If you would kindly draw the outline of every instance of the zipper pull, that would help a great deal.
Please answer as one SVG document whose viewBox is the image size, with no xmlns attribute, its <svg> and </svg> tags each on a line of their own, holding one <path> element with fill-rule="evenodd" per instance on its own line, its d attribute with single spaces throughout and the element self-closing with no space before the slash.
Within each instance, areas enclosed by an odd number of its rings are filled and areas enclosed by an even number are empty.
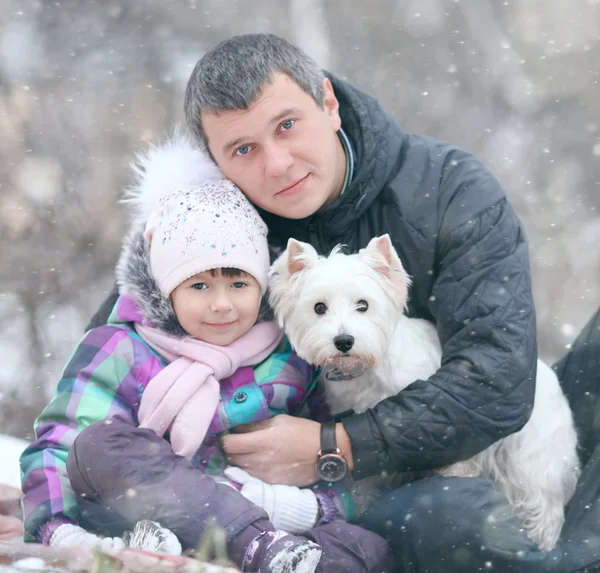
<svg viewBox="0 0 600 573">
<path fill-rule="evenodd" d="M 308 226 L 309 240 L 310 244 L 318 251 L 316 252 L 320 252 L 318 237 L 317 235 L 315 223 L 310 222 Z"/>
</svg>

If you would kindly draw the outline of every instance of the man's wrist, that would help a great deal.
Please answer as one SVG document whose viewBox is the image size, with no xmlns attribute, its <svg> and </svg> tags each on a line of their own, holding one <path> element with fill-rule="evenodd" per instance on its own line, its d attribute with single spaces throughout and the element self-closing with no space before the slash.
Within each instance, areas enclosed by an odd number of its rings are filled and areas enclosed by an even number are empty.
<svg viewBox="0 0 600 573">
<path fill-rule="evenodd" d="M 336 423 L 336 434 L 337 446 L 348 465 L 348 470 L 352 471 L 354 467 L 352 452 L 352 448 L 350 438 L 344 427 L 342 423 Z"/>
</svg>

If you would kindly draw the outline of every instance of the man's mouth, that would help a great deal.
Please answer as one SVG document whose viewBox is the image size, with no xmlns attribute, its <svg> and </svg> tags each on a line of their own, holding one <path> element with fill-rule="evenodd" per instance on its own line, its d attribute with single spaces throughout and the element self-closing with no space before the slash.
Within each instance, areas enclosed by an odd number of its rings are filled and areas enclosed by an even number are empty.
<svg viewBox="0 0 600 573">
<path fill-rule="evenodd" d="M 288 186 L 280 190 L 275 194 L 276 196 L 287 195 L 294 193 L 301 190 L 303 186 L 309 175 L 308 173 L 307 175 Z"/>
</svg>

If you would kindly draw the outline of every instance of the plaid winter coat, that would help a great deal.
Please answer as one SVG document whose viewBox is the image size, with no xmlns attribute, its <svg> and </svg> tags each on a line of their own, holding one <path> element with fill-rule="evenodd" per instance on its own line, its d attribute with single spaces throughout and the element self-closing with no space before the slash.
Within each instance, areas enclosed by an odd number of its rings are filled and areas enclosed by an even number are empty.
<svg viewBox="0 0 600 573">
<path fill-rule="evenodd" d="M 21 456 L 25 541 L 35 541 L 39 527 L 51 518 L 65 518 L 77 524 L 80 509 L 66 471 L 67 456 L 75 438 L 87 425 L 100 420 L 117 420 L 136 425 L 141 396 L 149 382 L 166 364 L 133 330 L 133 322 L 141 320 L 137 307 L 127 296 L 120 296 L 107 325 L 93 329 L 86 333 L 71 356 L 50 402 L 35 422 L 35 440 Z M 218 435 L 234 426 L 266 419 L 281 413 L 297 414 L 302 410 L 307 417 L 316 420 L 328 417 L 321 399 L 306 400 L 316 381 L 315 371 L 292 351 L 288 341 L 285 337 L 269 358 L 251 367 L 242 367 L 231 377 L 221 382 L 221 398 L 205 441 L 191 461 L 193 466 L 206 473 L 221 474 L 226 464 L 224 454 L 219 446 Z"/>
</svg>

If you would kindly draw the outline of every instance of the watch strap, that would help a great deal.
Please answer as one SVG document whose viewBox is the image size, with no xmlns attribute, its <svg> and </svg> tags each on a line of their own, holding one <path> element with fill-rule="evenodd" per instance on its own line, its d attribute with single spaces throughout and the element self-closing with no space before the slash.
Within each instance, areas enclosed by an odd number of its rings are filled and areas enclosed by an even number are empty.
<svg viewBox="0 0 600 573">
<path fill-rule="evenodd" d="M 337 446 L 336 429 L 336 423 L 332 421 L 321 423 L 320 436 L 321 434 L 321 447 L 320 454 L 321 456 L 326 454 L 335 453 L 339 453 Z"/>
</svg>

